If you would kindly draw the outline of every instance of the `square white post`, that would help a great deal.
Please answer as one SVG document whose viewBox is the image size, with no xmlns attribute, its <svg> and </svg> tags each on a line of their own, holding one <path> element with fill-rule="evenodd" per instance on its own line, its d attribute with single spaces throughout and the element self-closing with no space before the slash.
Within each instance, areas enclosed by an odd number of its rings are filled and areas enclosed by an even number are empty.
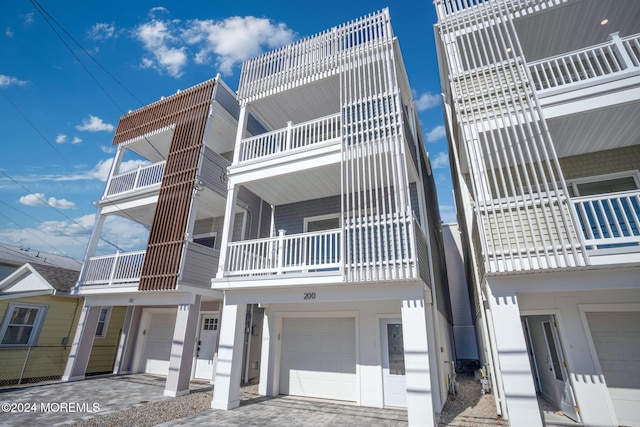
<svg viewBox="0 0 640 427">
<path fill-rule="evenodd" d="M 239 406 L 239 400 L 243 353 L 243 344 L 246 310 L 246 304 L 229 304 L 225 293 L 225 304 L 223 308 L 220 329 L 220 336 L 215 377 L 216 381 L 211 408 L 226 410 L 235 408 Z"/>
<path fill-rule="evenodd" d="M 434 418 L 433 401 L 431 378 L 430 358 L 429 349 L 427 323 L 427 315 L 424 297 L 420 295 L 415 298 L 403 300 L 401 310 L 404 341 L 405 372 L 407 395 L 408 425 L 423 426 L 435 426 Z"/>
<path fill-rule="evenodd" d="M 61 381 L 72 381 L 84 379 L 93 343 L 101 309 L 103 307 L 97 306 L 86 306 L 86 299 L 84 304 L 69 355 L 63 376 Z"/>
<path fill-rule="evenodd" d="M 508 291 L 497 293 L 487 284 L 488 297 L 494 326 L 499 368 L 501 372 L 509 421 L 511 425 L 517 426 L 543 427 L 539 408 L 523 330 L 521 326 L 521 321 L 516 292 Z"/>
<path fill-rule="evenodd" d="M 178 308 L 171 350 L 169 366 L 169 371 L 164 391 L 164 395 L 173 397 L 188 394 L 193 361 L 193 356 L 195 345 L 195 339 L 200 308 L 201 295 L 195 295 L 195 301 L 191 304 L 179 304 Z"/>
</svg>

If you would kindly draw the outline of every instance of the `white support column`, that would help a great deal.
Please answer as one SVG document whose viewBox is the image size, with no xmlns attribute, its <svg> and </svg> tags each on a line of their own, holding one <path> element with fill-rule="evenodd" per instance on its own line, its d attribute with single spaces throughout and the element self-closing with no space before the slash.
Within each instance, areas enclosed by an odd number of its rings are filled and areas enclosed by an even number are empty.
<svg viewBox="0 0 640 427">
<path fill-rule="evenodd" d="M 94 255 L 96 250 L 99 239 L 104 223 L 106 216 L 101 214 L 102 208 L 99 207 L 96 213 L 94 223 L 89 240 L 86 251 L 84 256 L 80 275 L 79 276 L 77 284 L 82 284 L 84 280 L 89 263 L 90 257 Z"/>
<path fill-rule="evenodd" d="M 406 379 L 408 419 L 409 425 L 422 426 L 435 426 L 431 370 L 428 338 L 427 319 L 427 314 L 424 297 L 419 294 L 416 298 L 403 300 L 401 310 L 404 341 L 405 367 Z"/>
<path fill-rule="evenodd" d="M 542 423 L 524 335 L 521 325 L 520 313 L 517 298 L 514 292 L 492 290 L 490 284 L 487 284 L 488 298 L 493 320 L 493 327 L 495 332 L 496 348 L 499 366 L 495 367 L 501 372 L 504 395 L 509 422 L 513 426 L 519 426 L 542 427 Z"/>
<path fill-rule="evenodd" d="M 201 295 L 195 295 L 195 301 L 191 304 L 179 304 L 178 308 L 176 321 L 171 348 L 171 354 L 169 364 L 169 371 L 164 391 L 164 395 L 173 397 L 188 394 L 191 376 L 194 350 L 200 305 Z"/>
<path fill-rule="evenodd" d="M 63 376 L 61 381 L 72 381 L 84 379 L 93 343 L 101 309 L 101 306 L 86 306 L 86 300 L 82 311 L 71 348 Z"/>
<path fill-rule="evenodd" d="M 276 340 L 274 339 L 276 332 L 275 318 L 273 313 L 267 309 L 264 314 L 264 319 L 262 329 L 262 347 L 260 365 L 260 371 L 259 394 L 262 396 L 274 396 L 278 394 L 275 385 L 276 379 L 274 374 L 275 366 L 275 358 Z"/>
<path fill-rule="evenodd" d="M 246 309 L 246 304 L 228 304 L 226 294 L 219 334 L 220 338 L 218 352 L 218 359 L 216 367 L 216 382 L 211 408 L 216 409 L 229 410 L 239 406 L 240 385 L 242 370 L 242 356 Z"/>
<path fill-rule="evenodd" d="M 126 312 L 125 317 L 119 339 L 118 344 L 114 366 L 113 374 L 122 374 L 125 357 L 125 352 L 126 348 L 130 345 L 131 341 L 130 337 L 134 314 L 135 306 L 128 306 Z"/>
<path fill-rule="evenodd" d="M 241 152 L 242 146 L 241 148 L 242 139 L 244 135 L 247 124 L 248 112 L 246 105 L 242 105 L 239 113 L 237 131 L 236 135 L 235 148 L 234 152 L 233 165 L 237 165 L 240 160 Z"/>
<path fill-rule="evenodd" d="M 232 241 L 236 205 L 238 193 L 238 188 L 231 182 L 229 182 L 228 186 L 224 222 L 220 246 L 219 263 L 216 278 L 223 278 L 226 267 L 226 261 L 228 254 L 228 243 Z"/>
</svg>

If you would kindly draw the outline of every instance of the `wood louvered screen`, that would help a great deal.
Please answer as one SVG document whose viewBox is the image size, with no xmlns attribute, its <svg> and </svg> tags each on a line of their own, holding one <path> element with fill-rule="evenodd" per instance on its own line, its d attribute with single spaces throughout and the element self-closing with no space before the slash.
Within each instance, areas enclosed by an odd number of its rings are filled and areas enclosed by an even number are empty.
<svg viewBox="0 0 640 427">
<path fill-rule="evenodd" d="M 202 147 L 205 128 L 215 80 L 211 80 L 143 108 L 122 118 L 114 138 L 114 144 L 120 143 L 172 124 L 175 126 L 152 226 L 139 284 L 139 290 L 170 290 L 176 288 L 192 196 L 195 184 Z"/>
</svg>

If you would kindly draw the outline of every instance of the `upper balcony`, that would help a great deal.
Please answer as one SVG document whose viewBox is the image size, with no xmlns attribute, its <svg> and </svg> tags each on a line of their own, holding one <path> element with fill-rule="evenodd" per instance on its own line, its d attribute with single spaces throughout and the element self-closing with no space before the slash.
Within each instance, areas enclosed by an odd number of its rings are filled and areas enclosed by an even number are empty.
<svg viewBox="0 0 640 427">
<path fill-rule="evenodd" d="M 145 189 L 159 189 L 165 169 L 166 161 L 162 161 L 145 166 L 139 166 L 135 170 L 115 175 L 110 178 L 107 184 L 104 197 L 108 198 L 132 191 L 137 191 Z"/>
<path fill-rule="evenodd" d="M 534 85 L 538 92 L 538 96 L 542 97 L 605 83 L 640 73 L 640 34 L 636 34 L 622 38 L 616 33 L 610 36 L 610 41 L 578 50 L 532 62 L 528 64 Z"/>
</svg>

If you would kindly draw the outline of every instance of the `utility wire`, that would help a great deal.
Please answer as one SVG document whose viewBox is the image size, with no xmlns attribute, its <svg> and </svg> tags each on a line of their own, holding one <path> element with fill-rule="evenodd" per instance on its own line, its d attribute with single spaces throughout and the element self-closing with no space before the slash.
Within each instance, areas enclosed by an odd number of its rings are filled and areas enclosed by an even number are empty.
<svg viewBox="0 0 640 427">
<path fill-rule="evenodd" d="M 13 182 L 25 190 L 29 194 L 34 195 L 46 205 L 53 209 L 61 215 L 80 227 L 88 233 L 92 232 L 74 219 L 67 215 L 56 207 L 50 205 L 47 200 L 46 200 L 36 193 L 34 193 L 28 188 L 2 170 L 0 170 L 0 174 L 1 173 Z M 100 237 L 100 241 L 101 240 L 119 250 L 124 252 L 124 250 L 117 245 L 102 237 Z"/>
<path fill-rule="evenodd" d="M 67 162 L 69 162 L 55 146 L 46 137 L 38 128 L 18 107 L 8 96 L 1 88 L 0 90 L 0 94 L 2 94 L 9 103 L 25 120 L 36 132 L 61 158 Z"/>
</svg>

